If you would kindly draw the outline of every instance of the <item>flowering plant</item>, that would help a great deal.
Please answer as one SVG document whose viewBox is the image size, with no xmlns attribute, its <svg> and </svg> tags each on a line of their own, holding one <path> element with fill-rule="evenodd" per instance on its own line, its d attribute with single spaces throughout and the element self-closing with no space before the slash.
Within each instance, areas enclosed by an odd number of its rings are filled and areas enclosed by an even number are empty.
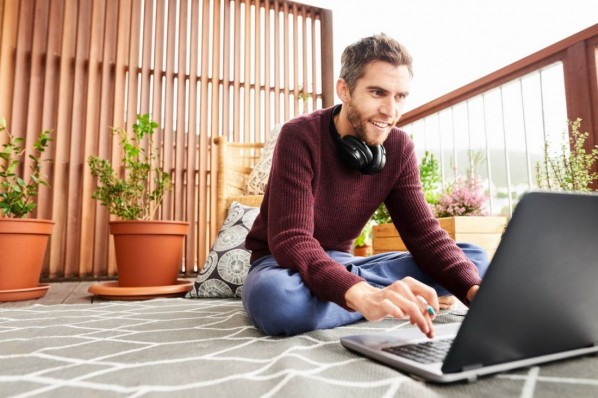
<svg viewBox="0 0 598 398">
<path fill-rule="evenodd" d="M 484 157 L 482 152 L 471 152 L 468 153 L 470 166 L 467 171 L 466 177 L 461 176 L 457 176 L 452 184 L 442 191 L 436 204 L 432 206 L 434 212 L 437 217 L 468 216 L 476 216 L 487 215 L 485 204 L 489 197 L 484 190 L 482 182 L 476 173 L 477 170 Z"/>
<path fill-rule="evenodd" d="M 437 204 L 433 207 L 437 217 L 468 216 L 476 216 L 488 214 L 484 207 L 489 196 L 483 190 L 480 179 L 476 175 L 470 174 L 467 178 L 457 177 L 453 184 L 448 187 L 441 195 Z"/>
</svg>

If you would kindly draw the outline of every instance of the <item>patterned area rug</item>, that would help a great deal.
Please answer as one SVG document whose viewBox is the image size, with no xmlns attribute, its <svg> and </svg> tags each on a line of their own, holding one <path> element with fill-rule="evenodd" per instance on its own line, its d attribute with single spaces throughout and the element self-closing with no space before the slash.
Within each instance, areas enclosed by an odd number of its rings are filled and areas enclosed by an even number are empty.
<svg viewBox="0 0 598 398">
<path fill-rule="evenodd" d="M 203 299 L 191 300 L 179 298 L 132 302 L 108 302 L 90 305 L 54 305 L 0 310 L 0 397 L 258 397 L 482 397 L 583 397 L 598 396 L 598 357 L 582 358 L 482 379 L 475 383 L 444 386 L 423 383 L 346 350 L 339 343 L 339 336 L 409 327 L 408 323 L 391 320 L 374 323 L 362 322 L 335 330 L 317 331 L 290 338 L 268 338 L 251 326 L 238 299 Z M 461 317 L 442 312 L 437 318 L 439 323 L 453 322 Z"/>
</svg>

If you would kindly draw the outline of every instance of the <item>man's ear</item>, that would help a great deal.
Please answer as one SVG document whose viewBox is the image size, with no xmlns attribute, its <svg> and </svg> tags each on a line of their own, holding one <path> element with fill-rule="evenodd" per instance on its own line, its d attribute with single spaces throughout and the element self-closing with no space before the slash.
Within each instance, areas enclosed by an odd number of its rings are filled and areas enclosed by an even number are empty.
<svg viewBox="0 0 598 398">
<path fill-rule="evenodd" d="M 336 90 L 338 96 L 342 102 L 348 102 L 350 99 L 350 95 L 349 88 L 347 84 L 344 79 L 338 79 L 336 86 Z"/>
</svg>

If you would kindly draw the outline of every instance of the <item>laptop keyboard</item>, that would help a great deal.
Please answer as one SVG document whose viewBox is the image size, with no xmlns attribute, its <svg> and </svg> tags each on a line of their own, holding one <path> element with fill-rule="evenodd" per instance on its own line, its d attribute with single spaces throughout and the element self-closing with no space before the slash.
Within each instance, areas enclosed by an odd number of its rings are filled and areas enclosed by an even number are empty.
<svg viewBox="0 0 598 398">
<path fill-rule="evenodd" d="M 426 364 L 438 362 L 442 362 L 447 354 L 450 347 L 454 339 L 450 338 L 451 339 L 446 339 L 422 342 L 422 343 L 387 347 L 382 350 L 421 363 Z"/>
</svg>

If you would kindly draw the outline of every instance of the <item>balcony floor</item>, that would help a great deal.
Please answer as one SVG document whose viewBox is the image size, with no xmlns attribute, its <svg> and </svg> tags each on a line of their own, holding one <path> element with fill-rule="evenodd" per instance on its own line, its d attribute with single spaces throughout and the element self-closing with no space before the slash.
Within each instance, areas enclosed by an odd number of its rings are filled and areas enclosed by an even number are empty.
<svg viewBox="0 0 598 398">
<path fill-rule="evenodd" d="M 0 302 L 0 308 L 6 308 L 27 307 L 36 304 L 46 305 L 67 304 L 90 304 L 111 301 L 93 295 L 88 292 L 88 288 L 99 281 L 73 281 L 71 282 L 58 282 L 50 283 L 50 287 L 46 295 L 38 299 L 32 300 L 27 300 L 8 302 Z M 189 278 L 191 281 L 195 278 Z"/>
</svg>

